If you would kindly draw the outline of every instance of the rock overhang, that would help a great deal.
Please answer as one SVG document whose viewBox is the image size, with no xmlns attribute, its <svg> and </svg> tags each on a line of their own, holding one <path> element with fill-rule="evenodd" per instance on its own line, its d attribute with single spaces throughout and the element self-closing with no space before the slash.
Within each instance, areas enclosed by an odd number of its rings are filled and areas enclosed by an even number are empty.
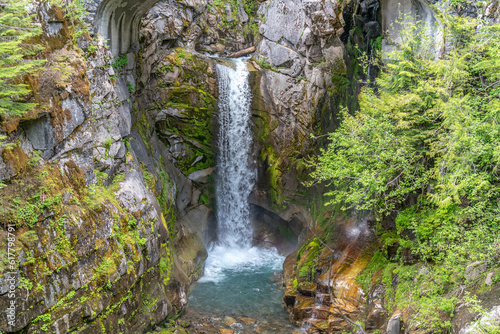
<svg viewBox="0 0 500 334">
<path fill-rule="evenodd" d="M 142 16 L 160 0 L 97 0 L 93 1 L 87 0 L 85 6 L 89 14 L 87 18 L 93 29 L 93 33 L 101 37 L 107 41 L 113 55 L 117 55 L 127 53 L 131 51 L 138 51 L 139 47 L 138 38 L 139 26 Z"/>
</svg>

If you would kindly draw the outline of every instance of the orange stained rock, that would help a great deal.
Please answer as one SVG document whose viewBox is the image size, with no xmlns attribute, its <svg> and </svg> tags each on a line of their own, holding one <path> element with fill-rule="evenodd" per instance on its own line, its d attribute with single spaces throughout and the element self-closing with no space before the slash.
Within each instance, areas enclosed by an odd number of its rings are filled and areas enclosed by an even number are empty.
<svg viewBox="0 0 500 334">
<path fill-rule="evenodd" d="M 356 306 L 351 303 L 350 303 L 344 299 L 335 299 L 335 302 L 337 306 L 341 309 L 344 314 L 348 314 L 357 313 L 359 312 L 359 310 Z M 332 315 L 336 315 L 341 316 L 337 308 L 332 304 L 330 307 L 330 311 Z"/>
<path fill-rule="evenodd" d="M 242 317 L 241 316 L 240 321 L 248 325 L 255 323 L 256 321 L 255 319 L 247 317 Z"/>
<path fill-rule="evenodd" d="M 304 308 L 312 306 L 315 303 L 314 298 L 305 296 L 297 296 L 296 299 L 296 303 L 294 307 L 297 308 Z"/>
<path fill-rule="evenodd" d="M 228 329 L 220 328 L 219 330 L 220 334 L 233 334 L 234 332 L 234 330 L 232 329 Z"/>
<path fill-rule="evenodd" d="M 224 321 L 225 325 L 230 326 L 235 323 L 237 323 L 237 321 L 233 318 L 229 316 L 226 316 L 224 319 Z"/>
<path fill-rule="evenodd" d="M 361 287 L 356 282 L 356 276 L 369 264 L 369 257 L 365 256 L 361 256 L 361 249 L 357 249 L 349 246 L 348 245 L 339 258 L 335 260 L 330 270 L 327 270 L 319 279 L 320 285 L 324 286 L 327 290 L 329 285 L 332 286 L 334 296 L 338 299 L 344 299 L 354 306 L 358 307 L 362 305 L 365 300 L 364 296 L 365 294 Z"/>
</svg>

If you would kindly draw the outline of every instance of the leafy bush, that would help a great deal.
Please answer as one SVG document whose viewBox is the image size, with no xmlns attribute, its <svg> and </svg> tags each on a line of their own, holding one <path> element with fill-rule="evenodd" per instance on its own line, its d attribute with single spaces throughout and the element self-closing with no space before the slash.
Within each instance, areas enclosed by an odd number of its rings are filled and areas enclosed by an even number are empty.
<svg viewBox="0 0 500 334">
<path fill-rule="evenodd" d="M 386 300 L 390 309 L 394 307 L 411 309 L 414 317 L 409 324 L 440 331 L 449 329 L 456 305 L 464 299 L 463 288 L 475 284 L 464 279 L 465 267 L 476 260 L 490 267 L 496 265 L 495 259 L 500 238 L 500 208 L 497 201 L 500 196 L 498 172 L 500 160 L 500 127 L 498 123 L 500 114 L 500 25 L 484 26 L 471 18 L 445 17 L 447 23 L 445 37 L 450 46 L 449 51 L 443 58 L 436 59 L 434 51 L 438 48 L 419 25 L 407 24 L 401 35 L 402 45 L 395 51 L 381 57 L 386 61 L 373 87 L 365 87 L 359 97 L 360 109 L 353 115 L 344 110 L 342 124 L 330 136 L 331 142 L 311 164 L 314 170 L 311 174 L 315 182 L 324 181 L 330 185 L 329 204 L 341 205 L 343 209 L 368 209 L 380 220 L 390 214 L 396 215 L 396 231 L 381 231 L 383 244 L 389 245 L 400 244 L 399 255 L 392 259 L 399 262 L 386 264 L 381 280 L 387 285 Z M 365 270 L 358 281 L 368 287 L 375 271 L 384 263 L 377 254 L 374 266 Z M 401 255 L 403 250 L 424 263 L 426 273 L 415 278 L 423 263 L 409 265 Z M 394 286 L 393 275 L 399 278 Z"/>
<path fill-rule="evenodd" d="M 113 67 L 117 69 L 123 69 L 128 63 L 127 56 L 126 54 L 122 54 L 115 58 L 112 64 Z"/>
<path fill-rule="evenodd" d="M 494 220 L 498 209 L 494 204 L 484 208 L 485 203 L 493 204 L 493 200 L 498 193 L 496 171 L 500 156 L 497 119 L 500 108 L 498 79 L 500 75 L 499 26 L 483 27 L 470 36 L 462 32 L 474 30 L 471 23 L 458 22 L 458 18 L 449 18 L 453 24 L 450 32 L 456 46 L 445 59 L 434 59 L 426 46 L 432 44 L 416 25 L 404 32 L 403 44 L 400 49 L 386 56 L 390 60 L 384 68 L 376 82 L 376 88 L 365 87 L 360 95 L 360 110 L 351 116 L 344 110 L 342 123 L 339 129 L 330 135 L 331 143 L 314 164 L 315 170 L 312 175 L 316 180 L 329 182 L 334 188 L 327 195 L 331 196 L 331 203 L 342 203 L 345 210 L 353 207 L 375 211 L 382 215 L 397 210 L 413 193 L 429 200 L 433 205 L 445 207 L 466 204 L 467 208 L 457 211 L 470 217 L 487 216 Z"/>
</svg>

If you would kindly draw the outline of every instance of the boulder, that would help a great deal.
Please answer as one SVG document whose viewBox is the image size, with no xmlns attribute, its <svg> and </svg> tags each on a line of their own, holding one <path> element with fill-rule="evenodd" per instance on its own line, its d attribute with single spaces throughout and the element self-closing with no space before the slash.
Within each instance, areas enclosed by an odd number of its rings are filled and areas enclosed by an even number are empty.
<svg viewBox="0 0 500 334">
<path fill-rule="evenodd" d="M 477 261 L 468 265 L 465 270 L 464 277 L 469 281 L 475 280 L 482 273 L 486 270 L 486 264 L 483 263 L 479 261 Z"/>
<path fill-rule="evenodd" d="M 240 320 L 242 322 L 246 324 L 246 325 L 250 325 L 256 323 L 256 320 L 252 318 L 246 317 L 241 317 Z"/>
<path fill-rule="evenodd" d="M 215 169 L 215 168 L 210 167 L 212 168 L 207 168 L 202 170 L 196 171 L 192 173 L 187 176 L 188 179 L 194 182 L 201 183 L 205 183 L 208 181 L 208 177 L 212 174 Z"/>
<path fill-rule="evenodd" d="M 43 117 L 30 121 L 23 124 L 23 128 L 25 129 L 26 135 L 35 149 L 40 150 L 45 150 L 53 148 L 56 144 L 56 141 L 54 137 L 53 129 L 47 116 L 41 116 Z"/>
<path fill-rule="evenodd" d="M 229 316 L 226 316 L 224 319 L 224 323 L 228 326 L 230 326 L 238 322 L 233 318 Z"/>
<path fill-rule="evenodd" d="M 233 331 L 235 330 L 231 329 L 220 328 L 219 330 L 220 334 L 232 334 L 235 332 Z"/>
<path fill-rule="evenodd" d="M 387 334 L 400 334 L 401 322 L 401 316 L 403 316 L 399 313 L 394 315 L 389 319 L 389 321 L 387 327 Z"/>
<path fill-rule="evenodd" d="M 84 110 L 83 106 L 79 102 L 77 99 L 72 98 L 68 98 L 62 101 L 62 106 L 63 110 L 68 110 L 71 116 L 66 118 L 66 120 L 61 127 L 63 138 L 67 138 L 76 128 L 83 123 L 85 119 Z"/>
<path fill-rule="evenodd" d="M 488 286 L 492 286 L 493 284 L 493 273 L 488 273 L 488 274 L 485 280 L 485 285 Z"/>
<path fill-rule="evenodd" d="M 200 204 L 193 207 L 183 216 L 177 222 L 177 224 L 189 229 L 199 237 L 202 242 L 204 246 L 208 246 L 215 238 L 216 234 L 216 227 L 215 216 L 212 210 L 208 207 L 202 204 Z"/>
<path fill-rule="evenodd" d="M 302 71 L 303 62 L 300 58 L 299 54 L 292 49 L 281 45 L 271 41 L 264 40 L 260 43 L 258 52 L 262 57 L 266 58 L 269 63 L 274 67 L 278 69 L 281 73 L 286 74 L 293 77 L 297 77 Z"/>
<path fill-rule="evenodd" d="M 496 329 L 494 328 L 499 328 L 500 324 L 500 306 L 494 306 L 489 312 L 484 315 L 476 322 L 463 328 L 459 332 L 459 334 L 469 334 L 478 333 L 482 332 L 482 329 L 487 328 Z"/>
</svg>

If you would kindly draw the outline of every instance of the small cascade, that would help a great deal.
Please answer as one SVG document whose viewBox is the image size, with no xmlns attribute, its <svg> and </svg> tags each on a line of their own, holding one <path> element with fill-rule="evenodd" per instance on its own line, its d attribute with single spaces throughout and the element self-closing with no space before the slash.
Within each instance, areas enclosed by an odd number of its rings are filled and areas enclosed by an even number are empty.
<svg viewBox="0 0 500 334">
<path fill-rule="evenodd" d="M 308 307 L 309 317 L 304 319 L 301 328 L 307 333 L 317 333 L 319 329 L 324 329 L 324 327 L 328 325 L 329 307 L 329 302 L 330 298 L 329 294 L 325 293 L 317 292 L 314 298 L 314 304 Z"/>
</svg>

